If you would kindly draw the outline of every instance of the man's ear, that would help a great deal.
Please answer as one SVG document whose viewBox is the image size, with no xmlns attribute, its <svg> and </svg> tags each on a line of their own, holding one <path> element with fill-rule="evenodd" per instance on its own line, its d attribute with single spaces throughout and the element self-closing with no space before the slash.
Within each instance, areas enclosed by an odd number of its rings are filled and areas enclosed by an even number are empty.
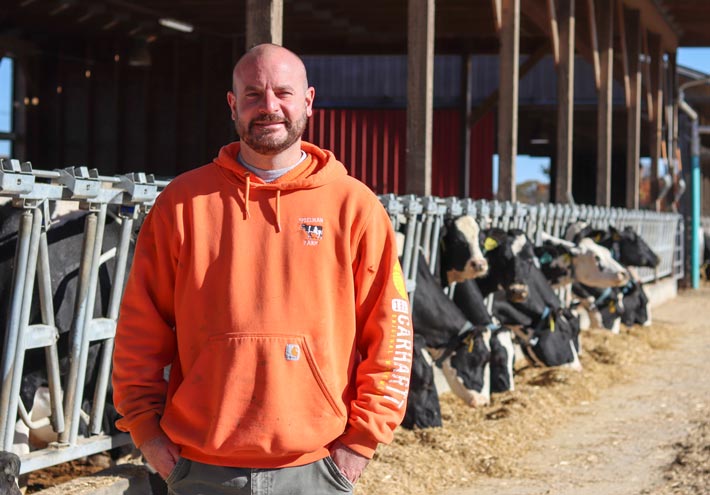
<svg viewBox="0 0 710 495">
<path fill-rule="evenodd" d="M 227 102 L 230 109 L 232 121 L 236 120 L 236 97 L 232 91 L 228 91 L 226 97 L 227 95 Z"/>
</svg>

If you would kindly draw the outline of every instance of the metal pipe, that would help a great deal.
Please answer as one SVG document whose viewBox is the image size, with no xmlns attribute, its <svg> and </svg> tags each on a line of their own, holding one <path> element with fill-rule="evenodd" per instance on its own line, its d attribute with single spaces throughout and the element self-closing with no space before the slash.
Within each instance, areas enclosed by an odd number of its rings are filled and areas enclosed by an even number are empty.
<svg viewBox="0 0 710 495">
<path fill-rule="evenodd" d="M 50 394 L 51 420 L 54 432 L 61 433 L 64 429 L 64 419 L 58 351 L 56 341 L 45 349 L 45 356 L 47 368 L 48 384 Z M 58 337 L 54 315 L 53 301 L 47 237 L 46 231 L 43 230 L 40 236 L 38 271 L 39 296 L 43 322 L 50 326 L 54 327 Z"/>
<path fill-rule="evenodd" d="M 79 372 L 77 378 L 76 393 L 76 399 L 73 404 L 73 412 L 72 417 L 75 421 L 71 424 L 69 442 L 74 445 L 77 439 L 79 427 L 79 419 L 81 412 L 81 404 L 85 382 L 89 346 L 91 341 L 90 325 L 93 319 L 94 310 L 96 299 L 98 276 L 107 210 L 107 204 L 103 203 L 100 207 L 98 214 L 96 229 L 96 237 L 93 252 L 91 259 L 91 267 L 89 279 L 88 296 L 86 309 L 84 316 L 83 329 L 81 343 L 81 350 L 79 364 Z"/>
<path fill-rule="evenodd" d="M 77 400 L 78 391 L 77 386 L 79 371 L 79 366 L 84 330 L 84 322 L 88 300 L 91 263 L 97 232 L 97 213 L 91 213 L 86 216 L 78 283 L 70 339 L 69 361 L 70 365 L 65 387 L 64 401 L 65 419 L 65 430 L 59 437 L 59 443 L 68 444 L 73 426 L 74 418 L 78 418 L 78 412 L 74 413 L 74 404 Z"/>
<path fill-rule="evenodd" d="M 8 407 L 8 418 L 5 431 L 4 444 L 11 446 L 14 438 L 14 424 L 19 403 L 25 352 L 25 336 L 29 322 L 37 263 L 41 225 L 41 211 L 35 207 L 32 211 L 32 225 L 27 262 L 26 276 L 22 288 L 22 301 L 19 322 L 17 344 L 15 348 L 15 354 Z"/>
<path fill-rule="evenodd" d="M 710 78 L 698 81 L 691 81 L 680 86 L 679 94 L 679 108 L 685 112 L 692 120 L 691 143 L 691 248 L 691 261 L 690 265 L 691 273 L 691 286 L 694 290 L 699 288 L 699 269 L 700 265 L 699 240 L 700 218 L 700 146 L 698 113 L 688 105 L 684 98 L 684 90 L 689 87 L 710 83 Z"/>
<path fill-rule="evenodd" d="M 24 284 L 26 278 L 27 262 L 29 255 L 32 224 L 32 215 L 31 211 L 25 211 L 21 216 L 19 226 L 15 256 L 12 286 L 12 296 L 4 342 L 4 354 L 2 358 L 2 388 L 0 395 L 0 440 L 2 444 L 2 450 L 10 451 L 12 447 L 12 439 L 8 445 L 5 440 L 7 430 L 14 429 L 15 417 L 15 410 L 9 410 L 11 385 L 14 372 L 14 358 L 19 336 L 19 326 Z"/>
<path fill-rule="evenodd" d="M 128 252 L 130 248 L 130 242 L 133 224 L 133 218 L 125 218 L 121 226 L 121 234 L 115 266 L 108 309 L 108 318 L 117 321 L 122 296 L 125 276 L 127 268 Z M 114 338 L 107 338 L 103 344 L 99 371 L 95 390 L 90 422 L 90 433 L 95 435 L 100 434 L 111 368 L 112 355 L 114 346 Z"/>
</svg>

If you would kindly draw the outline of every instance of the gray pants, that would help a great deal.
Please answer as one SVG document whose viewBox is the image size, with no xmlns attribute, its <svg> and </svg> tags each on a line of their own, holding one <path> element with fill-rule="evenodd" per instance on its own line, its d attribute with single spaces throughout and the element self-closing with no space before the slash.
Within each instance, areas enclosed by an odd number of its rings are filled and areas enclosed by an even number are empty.
<svg viewBox="0 0 710 495">
<path fill-rule="evenodd" d="M 170 495 L 329 495 L 341 493 L 353 494 L 353 485 L 343 475 L 329 456 L 319 461 L 302 466 L 274 469 L 236 468 L 209 465 L 181 458 L 166 480 Z"/>
</svg>

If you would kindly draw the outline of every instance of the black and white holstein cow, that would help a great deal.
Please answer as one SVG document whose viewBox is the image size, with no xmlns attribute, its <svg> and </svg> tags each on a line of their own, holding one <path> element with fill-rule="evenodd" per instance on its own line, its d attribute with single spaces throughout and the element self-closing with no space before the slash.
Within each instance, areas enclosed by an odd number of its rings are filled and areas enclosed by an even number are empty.
<svg viewBox="0 0 710 495">
<path fill-rule="evenodd" d="M 482 294 L 475 280 L 468 280 L 454 285 L 453 300 L 469 321 L 478 327 L 486 327 L 490 333 L 489 343 L 490 351 L 490 393 L 496 393 L 514 390 L 514 382 L 513 371 L 515 356 L 515 352 L 511 330 L 507 327 L 501 325 L 494 321 L 489 312 Z"/>
<path fill-rule="evenodd" d="M 438 280 L 432 275 L 424 257 L 420 256 L 418 261 L 417 282 L 412 303 L 412 313 L 414 334 L 424 338 L 426 349 L 438 366 L 440 366 L 452 392 L 473 407 L 479 407 L 490 403 L 489 369 L 488 365 L 490 354 L 488 343 L 488 329 L 484 326 L 476 326 L 471 323 L 448 296 L 444 292 Z M 410 386 L 410 405 L 416 391 L 412 391 Z"/>
<path fill-rule="evenodd" d="M 645 267 L 654 268 L 661 262 L 657 255 L 643 239 L 630 226 L 620 231 L 611 226 L 606 230 L 593 229 L 584 222 L 577 222 L 569 227 L 566 237 L 572 237 L 575 241 L 590 240 L 609 250 L 613 258 L 626 268 L 629 275 L 626 284 L 607 287 L 591 286 L 583 283 L 573 285 L 573 293 L 582 300 L 582 305 L 588 312 L 591 326 L 597 328 L 606 328 L 617 334 L 620 330 L 620 323 L 630 326 L 634 324 L 651 325 L 650 309 L 643 285 L 635 274 L 633 267 Z"/>
<path fill-rule="evenodd" d="M 578 357 L 579 344 L 578 339 L 579 327 L 578 320 L 568 309 L 563 307 L 558 297 L 540 270 L 533 246 L 523 231 L 516 229 L 506 232 L 500 229 L 490 229 L 485 232 L 484 247 L 491 268 L 488 276 L 476 280 L 483 296 L 494 293 L 493 314 L 501 324 L 512 328 L 526 357 L 536 365 L 553 366 L 567 366 L 577 369 L 581 367 Z"/>
<path fill-rule="evenodd" d="M 468 215 L 453 219 L 446 219 L 440 232 L 439 253 L 433 270 L 422 255 L 418 253 L 416 287 L 412 301 L 413 326 L 418 347 L 414 352 L 413 379 L 408 400 L 407 418 L 403 424 L 422 427 L 439 425 L 438 396 L 433 378 L 432 355 L 436 357 L 436 365 L 440 367 L 452 391 L 470 405 L 476 407 L 489 403 L 488 368 L 489 350 L 484 334 L 485 328 L 477 328 L 465 319 L 456 306 L 444 292 L 444 288 L 456 281 L 461 281 L 486 273 L 488 266 L 478 243 L 479 229 L 474 219 Z M 403 235 L 398 232 L 398 244 L 403 247 Z"/>
<path fill-rule="evenodd" d="M 7 495 L 21 495 L 21 491 L 18 486 L 19 473 L 21 464 L 19 458 L 16 454 L 8 452 L 0 451 L 0 468 L 1 472 L 0 479 L 0 494 Z"/>
<path fill-rule="evenodd" d="M 69 337 L 73 322 L 86 213 L 67 215 L 68 220 L 60 220 L 46 231 L 50 263 L 52 320 L 59 333 L 57 345 L 60 378 L 63 384 L 70 369 L 69 356 L 71 343 Z M 21 419 L 16 425 L 14 450 L 21 455 L 30 452 L 30 446 L 40 448 L 57 438 L 47 419 L 50 410 L 46 352 L 42 348 L 29 350 L 25 353 L 20 392 L 20 400 L 33 423 L 44 426 L 30 430 Z M 12 293 L 14 262 L 21 211 L 8 204 L 0 206 L 0 306 L 0 340 L 3 346 L 0 352 L 5 353 L 5 336 L 8 329 L 8 318 Z M 120 226 L 111 218 L 107 218 L 103 239 L 104 252 L 111 246 L 99 271 L 94 317 L 107 314 L 115 259 L 111 256 L 112 249 L 119 244 Z M 89 414 L 98 372 L 101 344 L 97 342 L 89 346 L 82 409 Z M 118 416 L 112 404 L 110 382 L 102 425 L 105 432 L 116 433 L 114 423 Z M 47 316 L 43 318 L 39 303 L 39 288 L 36 282 L 29 317 L 29 325 L 47 322 Z M 86 424 L 81 424 L 80 433 L 87 429 Z"/>
</svg>

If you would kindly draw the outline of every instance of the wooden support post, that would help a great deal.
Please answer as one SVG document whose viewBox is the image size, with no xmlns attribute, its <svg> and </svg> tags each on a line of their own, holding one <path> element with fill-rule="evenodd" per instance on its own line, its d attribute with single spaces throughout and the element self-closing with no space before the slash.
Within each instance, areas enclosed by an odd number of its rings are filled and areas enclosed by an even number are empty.
<svg viewBox="0 0 710 495">
<path fill-rule="evenodd" d="M 555 172 L 555 194 L 554 201 L 558 203 L 566 203 L 571 199 L 572 182 L 572 170 L 574 90 L 575 19 L 575 0 L 559 0 L 558 20 L 560 32 L 560 59 L 557 69 L 557 140 Z"/>
<path fill-rule="evenodd" d="M 641 101 L 641 69 L 639 61 L 639 56 L 641 52 L 641 33 L 640 12 L 636 10 L 624 11 L 624 23 L 626 27 L 629 76 L 629 105 L 627 109 L 626 197 L 626 208 L 637 209 L 639 205 L 639 181 Z"/>
<path fill-rule="evenodd" d="M 502 21 L 501 17 L 501 13 L 502 9 L 501 0 L 492 0 L 492 7 L 494 18 L 494 23 L 496 31 L 499 32 L 501 28 Z"/>
<path fill-rule="evenodd" d="M 409 0 L 408 5 L 407 109 L 406 162 L 406 194 L 430 195 L 432 184 L 432 130 L 433 108 L 434 22 L 434 10 L 435 0 Z"/>
<path fill-rule="evenodd" d="M 613 68 L 614 56 L 613 38 L 614 34 L 613 29 L 613 0 L 597 0 L 598 9 L 597 16 L 599 55 L 599 74 L 597 126 L 597 156 L 596 205 L 611 207 L 611 165 L 612 143 L 613 91 Z"/>
<path fill-rule="evenodd" d="M 473 66 L 471 54 L 463 54 L 461 58 L 461 123 L 460 127 L 461 131 L 461 149 L 460 153 L 461 159 L 461 183 L 460 192 L 464 198 L 470 197 L 471 154 L 471 132 L 472 126 L 471 122 L 472 94 L 472 78 Z"/>
<path fill-rule="evenodd" d="M 592 59 L 595 78 L 595 84 L 598 91 L 600 87 L 601 80 L 600 67 L 599 42 L 597 32 L 597 18 L 595 4 L 595 0 L 587 0 L 588 14 L 592 54 Z M 605 16 L 612 17 L 612 10 L 606 11 L 602 9 Z"/>
<path fill-rule="evenodd" d="M 519 58 L 520 12 L 520 0 L 503 0 L 502 13 L 502 24 L 500 34 L 500 92 L 498 108 L 498 148 L 499 162 L 498 199 L 516 201 L 515 180 L 515 172 L 517 149 L 518 115 Z"/>
<path fill-rule="evenodd" d="M 283 0 L 247 0 L 246 13 L 246 50 L 260 43 L 270 43 L 281 45 L 283 38 Z"/>
<path fill-rule="evenodd" d="M 559 65 L 560 56 L 559 41 L 559 30 L 557 16 L 557 9 L 555 5 L 555 0 L 547 0 L 547 8 L 549 20 L 549 29 L 552 48 L 553 58 L 555 65 Z"/>
<path fill-rule="evenodd" d="M 648 35 L 648 45 L 650 58 L 650 78 L 649 85 L 652 93 L 653 105 L 656 110 L 653 114 L 653 118 L 650 120 L 649 125 L 651 168 L 651 200 L 655 205 L 656 210 L 660 211 L 660 205 L 657 200 L 659 191 L 659 175 L 660 161 L 662 157 L 661 150 L 663 138 L 662 134 L 663 124 L 664 93 L 663 86 L 664 69 L 663 58 L 663 51 L 660 36 L 652 33 Z"/>
</svg>

